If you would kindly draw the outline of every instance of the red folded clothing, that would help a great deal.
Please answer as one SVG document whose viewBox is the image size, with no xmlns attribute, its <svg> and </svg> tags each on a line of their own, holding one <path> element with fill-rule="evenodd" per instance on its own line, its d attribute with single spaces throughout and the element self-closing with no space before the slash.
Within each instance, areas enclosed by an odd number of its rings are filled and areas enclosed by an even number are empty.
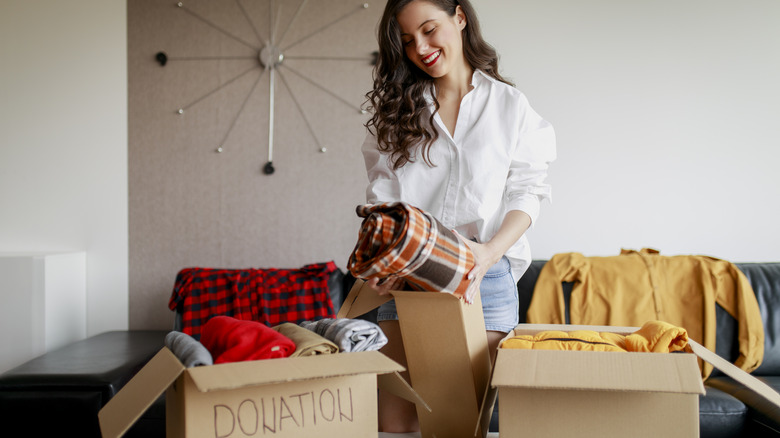
<svg viewBox="0 0 780 438">
<path fill-rule="evenodd" d="M 293 341 L 287 337 L 259 322 L 238 319 L 227 316 L 214 316 L 202 328 L 200 341 L 211 353 L 215 364 L 232 362 L 289 357 L 295 351 L 296 347 Z"/>
</svg>

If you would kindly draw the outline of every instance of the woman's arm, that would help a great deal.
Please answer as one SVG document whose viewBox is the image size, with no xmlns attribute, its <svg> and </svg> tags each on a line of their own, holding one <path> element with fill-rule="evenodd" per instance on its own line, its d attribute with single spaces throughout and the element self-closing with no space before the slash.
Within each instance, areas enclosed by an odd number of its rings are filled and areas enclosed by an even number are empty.
<svg viewBox="0 0 780 438">
<path fill-rule="evenodd" d="M 376 138 L 369 132 L 361 148 L 365 163 L 367 175 L 369 182 L 366 191 L 366 202 L 370 204 L 385 202 L 393 202 L 400 199 L 400 186 L 396 172 L 390 168 L 387 155 L 383 154 L 377 148 Z"/>
<path fill-rule="evenodd" d="M 512 245 L 519 240 L 531 225 L 531 217 L 525 212 L 518 210 L 513 210 L 507 213 L 497 233 L 487 242 L 481 244 L 471 241 L 459 236 L 471 249 L 475 258 L 475 265 L 466 276 L 472 282 L 464 295 L 467 303 L 471 304 L 479 288 L 481 281 L 488 269 L 498 262 Z"/>
</svg>

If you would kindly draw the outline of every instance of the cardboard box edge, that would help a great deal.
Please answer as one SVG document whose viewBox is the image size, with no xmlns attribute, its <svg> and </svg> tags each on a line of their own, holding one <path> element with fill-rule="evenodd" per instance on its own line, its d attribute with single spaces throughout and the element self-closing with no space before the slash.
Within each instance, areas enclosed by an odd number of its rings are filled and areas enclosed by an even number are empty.
<svg viewBox="0 0 780 438">
<path fill-rule="evenodd" d="M 602 390 L 595 386 L 577 386 L 513 385 L 501 381 L 502 372 L 499 371 L 509 366 L 503 364 L 509 360 L 506 356 L 513 356 L 534 354 L 534 358 L 538 355 L 577 354 L 584 353 L 596 355 L 600 352 L 582 352 L 551 350 L 509 350 L 500 348 L 503 341 L 517 334 L 533 334 L 543 331 L 555 330 L 562 331 L 588 330 L 600 332 L 608 332 L 622 334 L 630 334 L 640 329 L 636 327 L 604 326 L 582 325 L 550 324 L 519 324 L 499 342 L 496 358 L 496 362 L 493 366 L 490 383 L 490 387 L 530 387 L 538 389 L 585 390 Z M 690 361 L 694 363 L 700 356 L 696 353 L 683 356 L 673 356 L 673 360 L 682 376 L 686 376 L 685 381 L 680 384 L 678 389 L 667 388 L 659 391 L 650 391 L 646 388 L 628 386 L 624 388 L 608 387 L 603 390 L 616 391 L 673 392 L 678 393 L 701 394 L 705 393 L 704 386 L 700 376 L 688 375 L 686 362 Z M 632 353 L 611 353 L 617 354 L 620 360 L 634 360 L 642 355 L 651 353 Z M 698 371 L 698 365 L 693 367 Z M 497 375 L 499 382 L 496 384 Z M 530 354 L 529 351 L 536 351 Z"/>
<path fill-rule="evenodd" d="M 364 314 L 378 307 L 382 304 L 393 299 L 390 295 L 383 296 L 378 294 L 375 290 L 369 287 L 363 279 L 357 279 L 350 290 L 350 291 L 341 306 L 336 318 L 354 318 Z"/>
<path fill-rule="evenodd" d="M 768 385 L 733 364 L 729 362 L 695 341 L 689 339 L 689 344 L 698 357 L 709 363 L 722 372 L 745 386 L 779 409 L 780 409 L 780 394 Z"/>
<path fill-rule="evenodd" d="M 396 372 L 388 373 L 377 376 L 378 384 L 379 387 L 388 392 L 415 404 L 420 405 L 430 412 L 432 411 L 429 405 L 425 401 L 408 383 L 397 371 Z"/>
<path fill-rule="evenodd" d="M 763 382 L 719 356 L 694 340 L 689 339 L 689 344 L 694 354 L 699 358 L 709 363 L 722 372 L 745 386 L 752 391 L 759 395 L 770 403 L 780 408 L 780 393 L 779 393 Z M 519 324 L 515 328 L 522 327 L 533 330 L 538 328 L 546 330 L 551 329 L 550 327 L 560 327 L 564 326 L 571 330 L 585 330 L 608 331 L 619 333 L 630 333 L 640 329 L 638 327 L 600 326 L 555 324 Z M 514 332 L 513 329 L 501 342 L 505 339 L 512 336 Z M 501 350 L 499 342 L 499 353 Z"/>
<path fill-rule="evenodd" d="M 189 374 L 198 390 L 204 392 L 235 389 L 252 386 L 277 384 L 325 378 L 339 377 L 362 374 L 375 374 L 380 375 L 404 370 L 405 368 L 378 351 L 363 351 L 365 352 L 342 353 L 301 357 L 273 359 L 222 364 L 205 367 L 192 368 L 188 370 Z M 237 384 L 225 384 L 219 380 L 224 373 L 231 374 L 231 380 L 242 380 Z M 304 365 L 305 376 L 301 376 L 289 371 L 293 369 L 300 370 L 302 367 L 291 367 L 291 362 Z M 339 365 L 349 361 L 353 366 L 348 369 L 342 369 Z M 359 357 L 360 363 L 354 364 Z M 329 362 L 322 365 L 323 360 Z"/>
<path fill-rule="evenodd" d="M 176 379 L 186 369 L 171 351 L 164 346 L 118 393 L 114 395 L 98 413 L 99 423 L 102 436 L 106 438 L 121 437 L 141 416 L 154 402 Z"/>
</svg>

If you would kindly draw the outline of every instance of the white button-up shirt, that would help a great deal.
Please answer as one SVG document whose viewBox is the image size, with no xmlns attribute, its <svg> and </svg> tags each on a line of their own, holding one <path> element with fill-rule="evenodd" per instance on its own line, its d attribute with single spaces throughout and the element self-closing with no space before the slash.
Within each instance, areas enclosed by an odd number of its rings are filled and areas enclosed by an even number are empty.
<svg viewBox="0 0 780 438">
<path fill-rule="evenodd" d="M 551 188 L 545 181 L 549 164 L 556 156 L 554 131 L 551 125 L 540 117 L 530 106 L 525 96 L 515 88 L 476 70 L 472 78 L 472 90 L 462 99 L 454 132 L 451 136 L 437 113 L 434 117 L 438 138 L 430 147 L 430 160 L 435 167 L 428 166 L 422 158 L 419 146 L 413 152 L 413 161 L 394 171 L 388 154 L 378 151 L 376 138 L 369 133 L 362 147 L 369 183 L 367 190 L 367 203 L 403 201 L 430 213 L 444 225 L 457 231 L 465 237 L 481 243 L 487 242 L 495 235 L 508 211 L 519 210 L 528 214 L 534 223 L 538 217 L 541 200 L 551 198 Z M 531 262 L 531 253 L 525 234 L 505 254 L 510 262 L 515 280 L 519 279 Z M 430 111 L 434 110 L 432 99 L 429 99 Z"/>
</svg>

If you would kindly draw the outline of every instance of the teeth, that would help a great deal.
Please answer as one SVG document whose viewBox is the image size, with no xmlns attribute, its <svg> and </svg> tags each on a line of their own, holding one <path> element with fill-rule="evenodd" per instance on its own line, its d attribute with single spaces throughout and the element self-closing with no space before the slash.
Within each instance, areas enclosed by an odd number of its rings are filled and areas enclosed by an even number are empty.
<svg viewBox="0 0 780 438">
<path fill-rule="evenodd" d="M 422 59 L 422 62 L 426 64 L 430 64 L 431 63 L 436 59 L 437 59 L 440 54 L 440 51 L 438 51 Z"/>
</svg>

